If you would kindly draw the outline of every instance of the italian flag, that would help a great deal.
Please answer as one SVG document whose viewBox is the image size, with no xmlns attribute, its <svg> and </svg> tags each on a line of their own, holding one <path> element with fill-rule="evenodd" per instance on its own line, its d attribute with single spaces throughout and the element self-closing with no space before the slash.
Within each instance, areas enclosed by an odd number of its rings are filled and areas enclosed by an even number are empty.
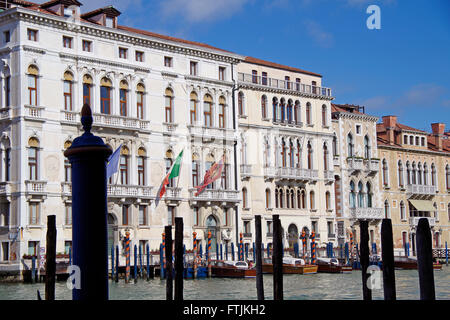
<svg viewBox="0 0 450 320">
<path fill-rule="evenodd" d="M 182 150 L 179 154 L 169 170 L 167 174 L 163 180 L 157 194 L 155 201 L 155 209 L 158 205 L 160 200 L 165 193 L 166 191 L 166 187 L 169 183 L 170 178 L 171 179 L 179 176 L 181 164 L 182 155 L 184 150 Z"/>
</svg>

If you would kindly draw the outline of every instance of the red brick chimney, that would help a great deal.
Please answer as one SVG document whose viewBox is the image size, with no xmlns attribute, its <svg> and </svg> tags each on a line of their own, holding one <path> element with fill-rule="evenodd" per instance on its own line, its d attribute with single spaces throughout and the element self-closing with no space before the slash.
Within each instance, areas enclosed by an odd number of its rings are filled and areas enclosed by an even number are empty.
<svg viewBox="0 0 450 320">
<path fill-rule="evenodd" d="M 439 149 L 437 150 L 442 151 L 443 147 L 442 137 L 443 137 L 445 130 L 445 124 L 443 123 L 433 123 L 431 124 L 433 135 L 435 138 L 435 146 Z"/>
<path fill-rule="evenodd" d="M 393 145 L 395 142 L 394 130 L 396 126 L 397 120 L 397 116 L 393 116 L 391 115 L 389 116 L 383 116 L 382 119 L 384 125 L 387 131 L 387 136 L 389 143 L 389 144 Z"/>
</svg>

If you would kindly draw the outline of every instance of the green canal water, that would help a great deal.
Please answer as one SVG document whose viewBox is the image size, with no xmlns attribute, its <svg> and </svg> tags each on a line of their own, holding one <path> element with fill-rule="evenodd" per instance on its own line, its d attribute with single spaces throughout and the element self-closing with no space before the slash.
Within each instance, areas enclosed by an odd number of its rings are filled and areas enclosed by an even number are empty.
<svg viewBox="0 0 450 320">
<path fill-rule="evenodd" d="M 287 275 L 283 276 L 284 299 L 289 300 L 362 300 L 362 283 L 360 271 L 354 271 L 350 274 L 326 274 L 322 273 L 310 275 Z M 256 279 L 227 279 L 214 278 L 210 279 L 184 280 L 184 300 L 231 300 L 256 299 Z M 127 284 L 122 280 L 117 283 L 109 281 L 110 300 L 165 300 L 165 281 L 156 278 L 149 281 L 140 280 L 136 283 L 132 282 Z M 419 291 L 418 270 L 395 270 L 396 281 L 397 299 L 402 300 L 415 300 L 420 299 Z M 44 283 L 28 284 L 17 283 L 13 284 L 2 283 L 0 287 L 0 300 L 37 300 L 36 292 L 39 291 L 44 298 Z M 434 272 L 436 298 L 440 300 L 450 300 L 450 266 L 443 266 L 442 270 Z M 67 287 L 65 282 L 56 282 L 56 300 L 72 300 L 71 292 Z M 265 299 L 273 299 L 273 290 L 272 286 L 273 276 L 269 274 L 264 276 Z M 372 295 L 374 300 L 383 300 L 383 289 L 373 290 Z"/>
</svg>

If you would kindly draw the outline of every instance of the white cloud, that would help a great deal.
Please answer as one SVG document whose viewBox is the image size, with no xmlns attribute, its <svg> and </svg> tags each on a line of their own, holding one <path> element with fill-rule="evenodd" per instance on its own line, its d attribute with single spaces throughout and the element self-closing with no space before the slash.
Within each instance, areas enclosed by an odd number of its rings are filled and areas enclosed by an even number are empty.
<svg viewBox="0 0 450 320">
<path fill-rule="evenodd" d="M 325 48 L 329 48 L 333 46 L 334 42 L 334 38 L 332 34 L 323 30 L 321 26 L 316 22 L 311 20 L 307 20 L 304 22 L 306 29 L 306 30 L 311 38 L 320 46 Z"/>
<path fill-rule="evenodd" d="M 194 23 L 223 19 L 228 17 L 241 10 L 242 8 L 249 0 L 192 0 L 188 1 L 182 0 L 166 0 L 161 3 L 161 12 L 164 17 L 169 18 L 175 16 L 182 16 L 186 21 Z"/>
</svg>

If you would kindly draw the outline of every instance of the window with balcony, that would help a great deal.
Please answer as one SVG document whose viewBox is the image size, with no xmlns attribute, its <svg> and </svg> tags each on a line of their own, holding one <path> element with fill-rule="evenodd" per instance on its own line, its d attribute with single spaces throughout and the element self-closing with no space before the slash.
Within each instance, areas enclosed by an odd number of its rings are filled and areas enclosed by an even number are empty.
<svg viewBox="0 0 450 320">
<path fill-rule="evenodd" d="M 145 185 L 146 169 L 145 163 L 146 153 L 144 149 L 140 148 L 138 151 L 137 164 L 137 169 L 138 185 L 143 186 Z"/>
<path fill-rule="evenodd" d="M 165 92 L 165 122 L 168 123 L 173 123 L 173 114 L 174 110 L 173 103 L 174 98 L 172 89 L 168 88 L 167 88 Z"/>
<path fill-rule="evenodd" d="M 352 157 L 354 156 L 353 147 L 353 137 L 351 133 L 350 132 L 347 136 L 347 149 L 348 157 Z"/>
<path fill-rule="evenodd" d="M 100 104 L 101 108 L 100 109 L 102 114 L 111 114 L 111 100 L 112 82 L 108 78 L 104 78 L 101 80 L 100 93 Z"/>
<path fill-rule="evenodd" d="M 73 77 L 72 73 L 68 71 L 64 73 L 63 90 L 64 100 L 64 109 L 67 111 L 72 111 L 72 103 L 73 97 L 72 99 L 73 93 L 72 94 L 73 88 Z"/>
<path fill-rule="evenodd" d="M 297 140 L 296 151 L 296 166 L 297 168 L 301 168 L 301 147 L 300 142 L 301 141 Z"/>
<path fill-rule="evenodd" d="M 268 83 L 268 79 L 267 72 L 262 72 L 261 80 L 261 84 L 263 85 L 267 85 Z"/>
<path fill-rule="evenodd" d="M 373 194 L 371 185 L 368 181 L 366 184 L 366 189 L 367 203 L 367 207 L 371 208 L 372 206 L 372 200 Z"/>
<path fill-rule="evenodd" d="M 433 162 L 431 165 L 431 184 L 432 186 L 436 186 L 437 184 L 436 168 Z"/>
<path fill-rule="evenodd" d="M 29 180 L 38 180 L 38 149 L 39 151 L 38 147 L 33 146 L 29 146 L 28 151 L 28 158 L 29 176 Z"/>
<path fill-rule="evenodd" d="M 225 76 L 226 68 L 224 67 L 219 67 L 219 80 L 223 81 L 225 80 Z"/>
<path fill-rule="evenodd" d="M 138 62 L 143 62 L 144 60 L 144 52 L 140 51 L 136 51 L 135 54 L 135 60 Z"/>
<path fill-rule="evenodd" d="M 120 111 L 120 115 L 125 117 L 127 116 L 128 102 L 128 85 L 126 81 L 122 80 L 120 83 L 119 96 Z"/>
<path fill-rule="evenodd" d="M 72 48 L 72 43 L 73 39 L 72 37 L 64 36 L 63 37 L 63 47 L 66 48 Z"/>
<path fill-rule="evenodd" d="M 218 122 L 219 128 L 225 128 L 226 126 L 226 101 L 224 97 L 222 95 L 219 99 L 219 107 Z"/>
<path fill-rule="evenodd" d="M 301 80 L 300 78 L 296 78 L 295 89 L 296 91 L 300 91 Z"/>
<path fill-rule="evenodd" d="M 194 187 L 199 185 L 199 173 L 200 167 L 199 162 L 199 158 L 197 154 L 193 154 L 192 159 L 192 186 Z"/>
<path fill-rule="evenodd" d="M 195 76 L 199 75 L 198 74 L 198 62 L 192 61 L 190 61 L 190 75 Z"/>
<path fill-rule="evenodd" d="M 317 93 L 317 85 L 316 81 L 312 81 L 312 93 L 315 94 Z"/>
<path fill-rule="evenodd" d="M 351 181 L 350 184 L 349 202 L 349 207 L 351 208 L 355 208 L 356 206 L 356 200 L 355 185 L 353 181 Z"/>
<path fill-rule="evenodd" d="M 225 163 L 222 170 L 221 177 L 221 189 L 224 190 L 228 190 L 229 188 L 229 183 L 228 179 L 229 167 L 230 165 Z"/>
<path fill-rule="evenodd" d="M 122 207 L 122 225 L 129 225 L 130 221 L 131 223 L 130 214 L 130 205 L 125 205 L 125 203 Z"/>
<path fill-rule="evenodd" d="M 171 168 L 173 163 L 173 153 L 171 150 L 167 150 L 165 155 L 165 159 L 166 173 L 167 174 Z M 172 179 L 169 179 L 168 187 L 174 187 L 174 178 L 170 178 Z"/>
<path fill-rule="evenodd" d="M 288 100 L 287 111 L 287 122 L 291 124 L 292 122 L 293 124 L 293 103 L 291 99 Z"/>
<path fill-rule="evenodd" d="M 92 41 L 86 40 L 82 40 L 82 50 L 85 52 L 92 52 Z"/>
<path fill-rule="evenodd" d="M 363 185 L 360 181 L 358 184 L 358 207 L 363 208 L 364 206 L 364 198 Z"/>
<path fill-rule="evenodd" d="M 140 83 L 137 85 L 136 98 L 137 118 L 142 119 L 144 119 L 144 104 L 145 86 L 141 83 Z"/>
<path fill-rule="evenodd" d="M 296 99 L 294 106 L 294 120 L 295 124 L 299 125 L 301 121 L 301 111 L 300 102 L 297 100 Z"/>
<path fill-rule="evenodd" d="M 29 202 L 29 224 L 32 225 L 36 225 L 40 223 L 40 203 L 38 202 Z"/>
<path fill-rule="evenodd" d="M 291 88 L 290 78 L 289 76 L 285 76 L 285 86 L 287 90 L 290 90 Z"/>
<path fill-rule="evenodd" d="M 364 138 L 364 157 L 365 159 L 369 159 L 371 158 L 370 149 L 370 141 L 368 136 L 366 135 Z"/>
<path fill-rule="evenodd" d="M 64 181 L 68 183 L 72 182 L 71 173 L 71 164 L 68 158 L 65 158 L 64 161 Z"/>
<path fill-rule="evenodd" d="M 119 166 L 120 180 L 122 185 L 128 185 L 129 160 L 129 150 L 126 146 L 122 146 L 120 158 L 119 162 Z"/>
<path fill-rule="evenodd" d="M 89 75 L 87 74 L 83 76 L 83 104 L 87 104 L 90 106 L 92 106 L 91 101 L 91 90 L 93 82 L 92 77 Z"/>
<path fill-rule="evenodd" d="M 28 40 L 33 41 L 38 41 L 38 30 L 31 29 L 27 29 L 27 32 Z"/>
<path fill-rule="evenodd" d="M 423 183 L 424 185 L 428 185 L 429 184 L 428 173 L 428 167 L 427 163 L 424 163 L 423 179 Z"/>
<path fill-rule="evenodd" d="M 204 97 L 204 126 L 207 127 L 212 127 L 212 105 L 213 101 L 211 96 L 208 94 L 207 93 Z"/>
<path fill-rule="evenodd" d="M 33 106 L 37 106 L 38 104 L 38 79 L 39 71 L 37 67 L 33 65 L 30 65 L 28 69 L 28 73 L 27 78 L 28 76 L 28 92 L 29 100 L 28 98 L 29 105 Z"/>
<path fill-rule="evenodd" d="M 258 72 L 256 70 L 252 70 L 252 83 L 257 84 L 258 80 L 257 82 L 258 78 Z"/>
<path fill-rule="evenodd" d="M 280 99 L 280 103 L 279 105 L 280 111 L 279 113 L 281 118 L 279 119 L 283 124 L 285 121 L 285 99 L 283 98 Z"/>
<path fill-rule="evenodd" d="M 273 108 L 273 120 L 275 123 L 278 119 L 278 100 L 275 96 L 272 100 Z"/>
</svg>

